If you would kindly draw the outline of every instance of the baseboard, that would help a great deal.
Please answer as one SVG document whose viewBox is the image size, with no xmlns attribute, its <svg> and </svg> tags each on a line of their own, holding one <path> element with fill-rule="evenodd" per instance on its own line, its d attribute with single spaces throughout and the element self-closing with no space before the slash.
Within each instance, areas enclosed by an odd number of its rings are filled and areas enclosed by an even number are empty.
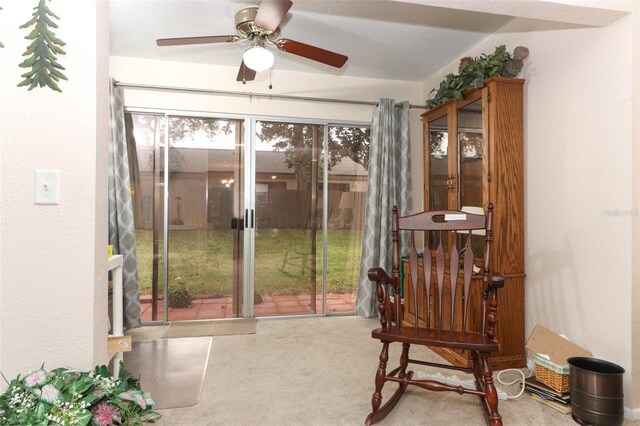
<svg viewBox="0 0 640 426">
<path fill-rule="evenodd" d="M 640 408 L 636 408 L 632 409 L 627 407 L 624 407 L 624 417 L 628 419 L 632 419 L 635 420 L 640 419 Z"/>
</svg>

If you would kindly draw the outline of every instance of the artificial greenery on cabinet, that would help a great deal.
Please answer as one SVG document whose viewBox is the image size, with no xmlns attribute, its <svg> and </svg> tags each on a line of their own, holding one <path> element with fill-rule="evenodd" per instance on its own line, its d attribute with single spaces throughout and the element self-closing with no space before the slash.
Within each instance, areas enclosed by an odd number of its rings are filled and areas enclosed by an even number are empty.
<svg viewBox="0 0 640 426">
<path fill-rule="evenodd" d="M 25 37 L 30 43 L 23 55 L 28 57 L 18 67 L 31 69 L 20 76 L 25 79 L 17 85 L 19 87 L 28 86 L 28 91 L 36 87 L 48 87 L 56 91 L 61 92 L 57 82 L 68 79 L 61 71 L 65 69 L 58 61 L 57 55 L 63 55 L 67 53 L 61 48 L 66 44 L 56 36 L 52 29 L 59 28 L 53 19 L 60 19 L 47 7 L 47 0 L 39 0 L 30 20 L 18 28 L 23 29 L 33 27 L 32 31 Z"/>
<path fill-rule="evenodd" d="M 493 76 L 515 77 L 519 74 L 522 68 L 524 59 L 528 57 L 529 51 L 526 47 L 520 46 L 515 48 L 513 54 L 507 52 L 504 44 L 496 47 L 494 52 L 490 54 L 482 54 L 475 58 L 467 57 L 461 58 L 458 70 L 458 74 L 451 73 L 446 76 L 437 89 L 433 89 L 430 94 L 435 91 L 434 97 L 426 101 L 426 107 L 431 108 L 453 99 L 459 100 L 463 99 L 463 92 L 468 89 L 473 88 L 480 88 L 484 86 L 484 81 Z"/>
</svg>

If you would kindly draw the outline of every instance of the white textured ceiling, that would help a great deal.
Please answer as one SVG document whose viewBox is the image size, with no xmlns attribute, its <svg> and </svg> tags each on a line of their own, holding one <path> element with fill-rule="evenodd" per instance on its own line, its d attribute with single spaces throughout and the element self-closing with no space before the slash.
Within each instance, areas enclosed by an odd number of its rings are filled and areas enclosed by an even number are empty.
<svg viewBox="0 0 640 426">
<path fill-rule="evenodd" d="M 277 50 L 272 46 L 276 59 L 274 68 L 291 70 L 396 80 L 418 81 L 422 80 L 458 58 L 471 47 L 510 21 L 515 14 L 501 6 L 517 2 L 475 2 L 453 1 L 447 8 L 448 2 L 431 0 L 400 1 L 382 0 L 293 0 L 293 5 L 281 25 L 282 37 L 313 45 L 349 56 L 349 60 L 341 70 Z M 223 0 L 110 0 L 110 55 L 208 64 L 239 65 L 242 53 L 248 46 L 247 42 L 161 47 L 156 46 L 155 40 L 160 38 L 235 34 L 234 13 L 245 6 L 259 5 L 259 1 Z M 541 1 L 520 2 L 522 11 L 539 10 Z M 493 4 L 488 14 L 479 10 L 479 4 Z"/>
</svg>

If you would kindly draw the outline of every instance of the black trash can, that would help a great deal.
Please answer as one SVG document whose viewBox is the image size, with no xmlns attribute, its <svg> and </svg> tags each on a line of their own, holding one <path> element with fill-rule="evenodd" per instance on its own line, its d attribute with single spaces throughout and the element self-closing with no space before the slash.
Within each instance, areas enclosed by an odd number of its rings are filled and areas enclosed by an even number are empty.
<svg viewBox="0 0 640 426">
<path fill-rule="evenodd" d="M 624 420 L 623 375 L 625 371 L 622 367 L 613 363 L 596 358 L 586 357 L 572 357 L 567 360 L 570 366 L 570 396 L 573 420 L 582 425 L 605 426 L 622 425 Z"/>
</svg>

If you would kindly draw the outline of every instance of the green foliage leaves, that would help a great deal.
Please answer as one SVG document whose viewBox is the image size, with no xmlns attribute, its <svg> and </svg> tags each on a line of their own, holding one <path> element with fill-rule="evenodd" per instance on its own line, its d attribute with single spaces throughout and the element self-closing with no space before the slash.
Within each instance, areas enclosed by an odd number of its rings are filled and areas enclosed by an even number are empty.
<svg viewBox="0 0 640 426">
<path fill-rule="evenodd" d="M 178 287 L 171 290 L 169 294 L 169 307 L 176 308 L 181 308 L 190 307 L 192 304 L 192 296 L 190 292 L 182 281 L 180 277 L 176 278 L 178 283 Z"/>
<path fill-rule="evenodd" d="M 60 79 L 67 80 L 66 76 L 60 71 L 65 69 L 57 60 L 57 55 L 64 55 L 65 51 L 61 48 L 66 44 L 56 36 L 51 29 L 59 27 L 51 18 L 60 19 L 46 5 L 46 0 L 39 0 L 38 6 L 35 7 L 31 19 L 19 28 L 24 29 L 34 26 L 32 31 L 24 38 L 31 41 L 23 55 L 29 57 L 18 65 L 22 68 L 32 68 L 27 72 L 21 75 L 24 79 L 17 87 L 28 86 L 29 91 L 37 86 L 42 87 L 46 86 L 56 91 L 62 92 L 57 83 Z"/>
<path fill-rule="evenodd" d="M 341 157 L 347 157 L 356 163 L 361 165 L 368 171 L 369 159 L 370 137 L 370 129 L 366 128 L 337 126 L 331 126 L 329 129 L 329 143 L 332 154 L 334 151 Z"/>
<path fill-rule="evenodd" d="M 172 117 L 169 127 L 170 131 L 170 141 L 176 142 L 186 138 L 187 140 L 202 131 L 213 139 L 217 136 L 230 134 L 234 126 L 234 122 L 224 120 L 203 118 L 187 117 Z"/>
<path fill-rule="evenodd" d="M 98 366 L 92 371 L 81 371 L 63 368 L 47 371 L 42 368 L 23 377 L 19 375 L 9 383 L 7 390 L 0 397 L 0 424 L 37 426 L 106 424 L 139 425 L 146 423 L 153 423 L 161 416 L 153 410 L 155 402 L 149 394 L 141 392 L 139 380 L 133 377 L 121 363 L 119 378 L 112 378 L 106 365 Z"/>
<path fill-rule="evenodd" d="M 426 102 L 426 107 L 431 108 L 453 99 L 459 100 L 463 99 L 463 93 L 466 89 L 483 87 L 485 79 L 496 76 L 516 77 L 522 69 L 523 61 L 528 55 L 528 49 L 524 47 L 520 46 L 515 49 L 513 56 L 507 51 L 505 45 L 501 45 L 496 47 L 492 54 L 483 54 L 475 58 L 466 57 L 461 59 L 459 70 L 459 74 L 448 74 L 440 84 L 434 97 Z M 434 88 L 431 93 L 436 90 Z"/>
<path fill-rule="evenodd" d="M 257 136 L 262 142 L 271 144 L 274 151 L 285 152 L 285 163 L 289 169 L 294 171 L 298 180 L 299 188 L 311 189 L 311 170 L 313 150 L 314 125 L 267 122 L 261 122 L 261 129 Z M 331 126 L 329 130 L 329 139 L 328 143 L 329 151 L 328 169 L 330 170 L 346 156 L 356 163 L 360 164 L 367 169 L 368 163 L 370 136 L 370 130 L 366 128 L 339 126 Z M 322 144 L 321 138 L 315 146 L 318 150 L 322 150 Z M 322 137 L 323 132 L 321 128 L 317 129 L 318 138 Z"/>
<path fill-rule="evenodd" d="M 261 129 L 257 136 L 260 141 L 271 145 L 273 151 L 280 151 L 285 153 L 285 165 L 296 174 L 299 189 L 310 189 L 312 181 L 312 162 L 314 143 L 314 134 L 319 138 L 323 131 L 317 126 L 313 125 L 270 122 L 261 122 Z M 322 142 L 318 140 L 315 147 L 317 156 L 319 156 L 322 146 Z M 332 156 L 329 161 L 329 168 L 335 165 L 340 160 Z"/>
</svg>

